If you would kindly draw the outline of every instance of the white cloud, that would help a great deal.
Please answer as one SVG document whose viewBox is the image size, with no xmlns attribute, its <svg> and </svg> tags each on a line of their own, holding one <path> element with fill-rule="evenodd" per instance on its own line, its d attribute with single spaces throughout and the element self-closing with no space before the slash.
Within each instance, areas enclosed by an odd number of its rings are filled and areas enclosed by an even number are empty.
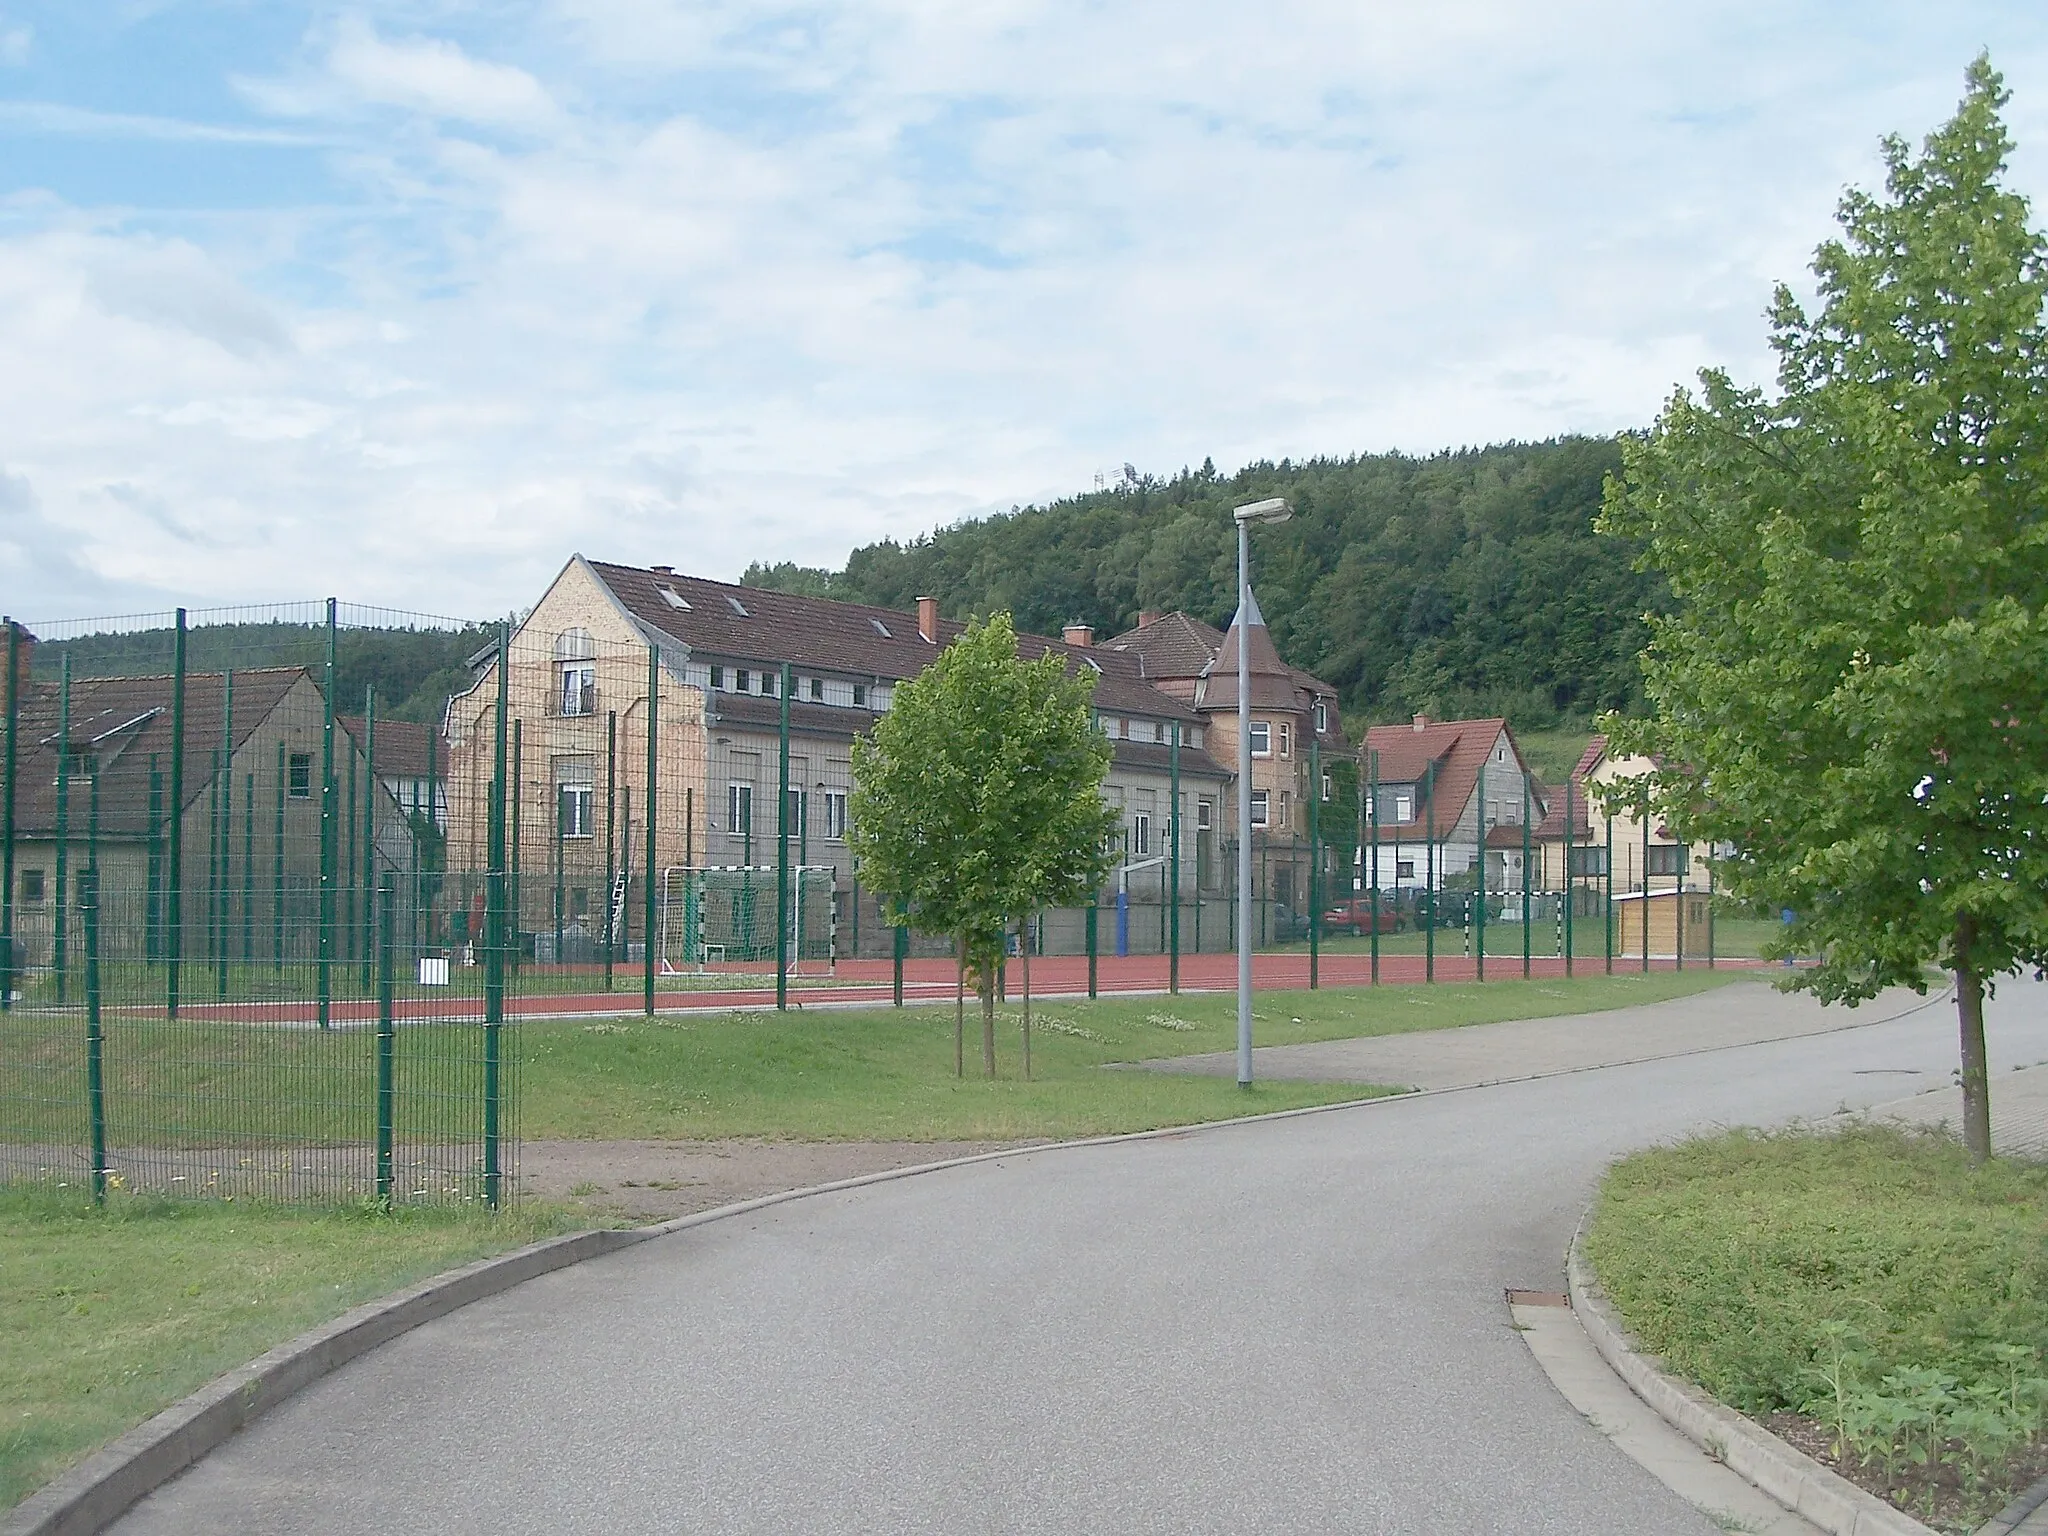
<svg viewBox="0 0 2048 1536">
<path fill-rule="evenodd" d="M 27 63 L 31 53 L 34 36 L 33 28 L 27 25 L 10 25 L 0 22 L 0 66 L 19 67 Z"/>
<path fill-rule="evenodd" d="M 326 64 L 336 79 L 369 100 L 439 116 L 488 125 L 534 127 L 553 123 L 559 114 L 550 95 L 530 73 L 514 67 L 473 59 L 454 43 L 433 39 L 391 42 L 380 39 L 367 24 L 351 19 L 340 27 Z"/>
<path fill-rule="evenodd" d="M 330 164 L 361 202 L 181 220 L 175 233 L 38 205 L 0 223 L 0 458 L 33 481 L 46 537 L 99 579 L 203 600 L 336 590 L 371 601 L 487 614 L 528 601 L 571 549 L 734 575 L 752 558 L 837 563 L 852 544 L 1087 486 L 1096 470 L 1475 442 L 1639 425 L 1701 363 L 1764 372 L 1762 310 L 1773 278 L 1798 276 L 1846 180 L 1872 181 L 1880 132 L 1923 133 L 1953 107 L 1965 61 L 1988 34 L 2017 91 L 2014 128 L 2048 137 L 2048 29 L 1991 7 L 1869 9 L 1786 38 L 1783 11 L 1757 1 L 1705 14 L 1595 0 L 1537 11 L 1500 1 L 1427 7 L 1286 0 L 1268 8 L 887 0 L 861 7 L 559 0 L 527 29 L 416 35 L 418 8 L 366 14 L 310 35 L 301 56 L 237 76 L 247 98 L 345 146 Z"/>
</svg>

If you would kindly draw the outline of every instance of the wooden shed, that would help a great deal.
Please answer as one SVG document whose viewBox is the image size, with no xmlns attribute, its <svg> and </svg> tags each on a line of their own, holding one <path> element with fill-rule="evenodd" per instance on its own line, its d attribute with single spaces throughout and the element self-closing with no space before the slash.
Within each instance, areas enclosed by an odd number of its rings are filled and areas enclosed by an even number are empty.
<svg viewBox="0 0 2048 1536">
<path fill-rule="evenodd" d="M 1613 898 L 1614 945 L 1617 958 L 1643 958 L 1646 940 L 1651 960 L 1669 960 L 1681 955 L 1705 955 L 1708 947 L 1711 895 L 1703 890 L 1668 890 L 1618 893 Z"/>
</svg>

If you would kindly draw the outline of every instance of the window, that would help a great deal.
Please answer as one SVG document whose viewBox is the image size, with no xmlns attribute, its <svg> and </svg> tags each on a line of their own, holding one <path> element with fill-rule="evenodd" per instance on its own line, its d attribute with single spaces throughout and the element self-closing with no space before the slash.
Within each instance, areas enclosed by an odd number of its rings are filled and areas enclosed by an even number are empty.
<svg viewBox="0 0 2048 1536">
<path fill-rule="evenodd" d="M 735 692 L 746 693 L 751 691 L 751 675 L 749 669 L 735 669 Z"/>
<path fill-rule="evenodd" d="M 1677 844 L 1653 845 L 1647 849 L 1646 872 L 1652 875 L 1676 876 L 1685 873 L 1684 846 Z"/>
<path fill-rule="evenodd" d="M 1412 794 L 1404 792 L 1394 794 L 1392 799 L 1393 819 L 1396 823 L 1405 823 L 1414 819 L 1414 808 Z"/>
<path fill-rule="evenodd" d="M 312 796 L 312 758 L 310 753 L 291 753 L 288 762 L 288 793 L 291 798 L 306 799 Z"/>
<path fill-rule="evenodd" d="M 1254 789 L 1251 793 L 1250 809 L 1251 813 L 1251 822 L 1254 827 L 1264 827 L 1268 825 L 1268 814 L 1269 792 L 1263 789 Z"/>
<path fill-rule="evenodd" d="M 839 840 L 844 838 L 847 826 L 848 796 L 846 792 L 827 790 L 823 795 L 824 824 L 823 835 L 829 840 Z"/>
<path fill-rule="evenodd" d="M 593 786 L 586 784 L 558 784 L 557 791 L 560 834 L 564 839 L 590 838 L 593 834 Z"/>
<path fill-rule="evenodd" d="M 1196 815 L 1196 822 L 1197 830 L 1210 830 L 1213 824 L 1213 801 L 1204 798 L 1197 800 Z"/>
<path fill-rule="evenodd" d="M 1333 795 L 1333 782 L 1332 777 L 1328 772 L 1321 775 L 1320 790 L 1320 797 L 1323 802 L 1331 802 Z"/>
<path fill-rule="evenodd" d="M 1251 723 L 1251 754 L 1256 757 L 1266 757 L 1271 755 L 1271 727 L 1269 722 L 1256 720 Z"/>
<path fill-rule="evenodd" d="M 856 683 L 852 687 L 852 700 L 854 707 L 866 707 L 868 703 L 868 690 L 866 685 Z"/>
<path fill-rule="evenodd" d="M 822 678 L 813 677 L 810 681 L 810 698 L 814 701 L 823 701 L 825 694 L 824 682 Z"/>
<path fill-rule="evenodd" d="M 70 743 L 64 748 L 63 765 L 67 777 L 92 777 L 98 773 L 98 756 L 89 744 Z"/>
<path fill-rule="evenodd" d="M 1279 740 L 1279 755 L 1283 758 L 1291 757 L 1291 732 L 1290 723 L 1283 721 L 1278 724 Z"/>
<path fill-rule="evenodd" d="M 1152 818 L 1150 814 L 1141 812 L 1134 815 L 1132 829 L 1131 851 L 1134 856 L 1142 857 L 1150 854 L 1151 840 Z"/>
<path fill-rule="evenodd" d="M 893 638 L 892 633 L 881 620 L 871 617 L 870 622 L 876 633 L 883 638 Z"/>
<path fill-rule="evenodd" d="M 726 599 L 734 614 L 740 617 L 749 617 L 749 611 L 738 598 L 728 595 Z"/>
<path fill-rule="evenodd" d="M 791 788 L 787 793 L 785 808 L 788 834 L 793 840 L 802 837 L 806 823 L 808 794 L 801 789 Z"/>
<path fill-rule="evenodd" d="M 1288 791 L 1280 791 L 1278 799 L 1279 823 L 1281 830 L 1290 827 L 1291 795 Z"/>
<path fill-rule="evenodd" d="M 728 785 L 727 829 L 730 833 L 743 836 L 751 833 L 751 815 L 752 785 L 734 782 Z"/>
<path fill-rule="evenodd" d="M 39 903 L 45 900 L 46 892 L 45 871 L 39 868 L 26 868 L 22 871 L 20 885 L 22 901 L 30 903 Z"/>
<path fill-rule="evenodd" d="M 1314 705 L 1314 726 L 1317 733 L 1321 734 L 1328 731 L 1328 713 L 1327 704 L 1319 699 Z"/>
<path fill-rule="evenodd" d="M 674 608 L 681 610 L 688 611 L 691 605 L 672 587 L 663 586 L 656 589 L 665 603 Z"/>
<path fill-rule="evenodd" d="M 594 667 L 572 663 L 564 666 L 562 670 L 558 713 L 562 716 L 581 716 L 594 713 L 596 696 Z"/>
<path fill-rule="evenodd" d="M 779 673 L 765 670 L 760 675 L 760 691 L 763 696 L 777 696 L 780 686 Z"/>
<path fill-rule="evenodd" d="M 1571 873 L 1576 876 L 1599 876 L 1607 873 L 1606 849 L 1602 847 L 1575 847 L 1570 850 Z"/>
<path fill-rule="evenodd" d="M 709 686 L 714 690 L 722 690 L 725 686 L 724 667 L 717 665 L 712 665 L 709 669 Z"/>
<path fill-rule="evenodd" d="M 1413 860 L 1396 860 L 1396 881 L 1415 879 L 1415 864 Z"/>
</svg>

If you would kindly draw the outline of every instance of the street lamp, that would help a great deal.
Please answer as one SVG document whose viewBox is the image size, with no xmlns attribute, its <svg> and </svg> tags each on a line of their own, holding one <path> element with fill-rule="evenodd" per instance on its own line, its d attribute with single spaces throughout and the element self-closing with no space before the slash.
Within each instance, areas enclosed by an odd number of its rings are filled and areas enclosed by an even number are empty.
<svg viewBox="0 0 2048 1536">
<path fill-rule="evenodd" d="M 1252 1072 L 1251 805 L 1251 783 L 1249 630 L 1255 622 L 1263 626 L 1249 582 L 1249 526 L 1284 522 L 1292 516 L 1292 508 L 1284 498 L 1271 498 L 1234 508 L 1238 540 L 1238 605 L 1236 624 L 1239 636 L 1238 669 L 1238 931 L 1237 938 L 1238 986 L 1237 1082 L 1241 1089 L 1251 1087 Z"/>
</svg>

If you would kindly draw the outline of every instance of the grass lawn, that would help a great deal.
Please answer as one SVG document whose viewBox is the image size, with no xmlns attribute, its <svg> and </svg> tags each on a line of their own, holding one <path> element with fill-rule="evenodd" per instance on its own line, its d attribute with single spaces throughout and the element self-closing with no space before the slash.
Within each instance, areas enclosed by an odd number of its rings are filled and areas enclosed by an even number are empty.
<svg viewBox="0 0 2048 1536">
<path fill-rule="evenodd" d="M 2002 1159 L 1973 1172 L 1959 1146 L 1945 1137 L 1858 1126 L 1838 1135 L 1733 1133 L 1639 1153 L 1610 1170 L 1587 1235 L 1587 1254 L 1616 1306 L 1645 1348 L 1731 1406 L 1760 1417 L 1861 1483 L 1944 1530 L 1970 1531 L 2045 1468 L 2041 1431 L 2048 1386 L 2048 1165 Z"/>
<path fill-rule="evenodd" d="M 522 1129 L 532 1138 L 718 1138 L 977 1140 L 1072 1137 L 1154 1128 L 1366 1096 L 1375 1090 L 1354 1084 L 1260 1082 L 1247 1094 L 1226 1078 L 1099 1070 L 1105 1065 L 1234 1048 L 1235 997 L 1207 994 L 1034 1006 L 1032 1082 L 1020 1079 L 1018 1007 L 1012 1002 L 998 1014 L 998 1080 L 980 1078 L 978 1013 L 969 999 L 967 1078 L 954 1078 L 951 1007 L 714 1014 L 646 1019 L 529 1022 L 521 1027 Z M 1256 996 L 1255 1036 L 1261 1046 L 1380 1035 L 1619 1007 L 1685 995 L 1736 979 L 1733 975 L 1691 971 L 1545 981 L 1262 992 Z"/>
<path fill-rule="evenodd" d="M 205 1382 L 349 1308 L 442 1270 L 564 1230 L 566 1217 L 543 1207 L 496 1215 L 459 1211 L 374 1212 L 302 1209 L 210 1201 L 161 1201 L 114 1197 L 102 1212 L 70 1197 L 39 1190 L 0 1189 L 0 1508 L 9 1507 L 66 1467 Z"/>
</svg>

